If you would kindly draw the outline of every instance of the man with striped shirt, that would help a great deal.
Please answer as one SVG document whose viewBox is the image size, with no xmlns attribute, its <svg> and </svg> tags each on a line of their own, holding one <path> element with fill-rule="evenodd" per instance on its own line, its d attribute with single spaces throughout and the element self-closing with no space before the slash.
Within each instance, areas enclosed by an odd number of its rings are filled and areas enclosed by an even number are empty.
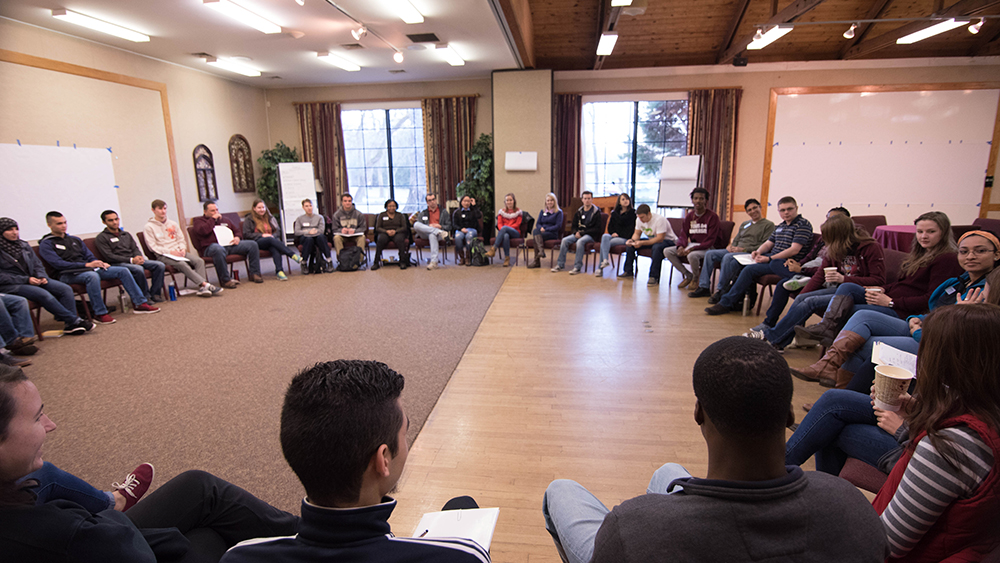
<svg viewBox="0 0 1000 563">
<path fill-rule="evenodd" d="M 376 562 L 432 561 L 447 563 L 490 563 L 489 553 L 473 541 L 454 538 L 396 538 L 387 521 L 397 502 L 387 495 L 394 490 L 409 454 L 406 438 L 408 423 L 400 398 L 404 383 L 404 377 L 380 362 L 338 360 L 318 364 L 296 375 L 286 393 L 281 422 L 280 437 L 285 458 L 304 486 L 307 496 L 302 502 L 300 532 L 294 536 L 249 540 L 236 545 L 221 560 L 226 563 L 300 563 L 337 561 Z M 450 500 L 445 508 L 476 508 L 474 501 L 467 496 Z"/>
</svg>

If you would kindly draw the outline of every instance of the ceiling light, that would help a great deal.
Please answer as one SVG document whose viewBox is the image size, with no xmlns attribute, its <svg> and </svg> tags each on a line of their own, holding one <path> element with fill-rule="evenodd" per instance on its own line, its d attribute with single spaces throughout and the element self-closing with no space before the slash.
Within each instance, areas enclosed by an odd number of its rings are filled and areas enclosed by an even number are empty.
<svg viewBox="0 0 1000 563">
<path fill-rule="evenodd" d="M 141 33 L 78 13 L 66 10 L 52 10 L 52 16 L 63 21 L 64 21 L 135 42 L 148 42 L 150 37 Z"/>
<path fill-rule="evenodd" d="M 933 36 L 970 23 L 969 19 L 959 19 L 951 18 L 903 37 L 896 40 L 896 44 L 911 44 Z"/>
<path fill-rule="evenodd" d="M 260 71 L 248 66 L 229 59 L 212 57 L 208 57 L 206 60 L 207 64 L 226 70 L 250 77 L 257 77 L 261 75 Z"/>
<path fill-rule="evenodd" d="M 273 34 L 282 32 L 280 26 L 235 3 L 230 0 L 202 0 L 204 5 L 208 6 L 225 15 L 248 26 L 258 30 L 266 34 Z"/>
<path fill-rule="evenodd" d="M 618 38 L 617 32 L 608 32 L 606 33 L 602 33 L 596 53 L 599 56 L 607 56 L 611 54 L 614 48 Z"/>
<path fill-rule="evenodd" d="M 620 7 L 629 6 L 632 4 L 632 0 L 612 0 L 611 5 L 613 7 Z"/>
<path fill-rule="evenodd" d="M 304 6 L 305 2 L 305 0 L 295 0 L 296 3 L 300 6 Z"/>
<path fill-rule="evenodd" d="M 855 29 L 857 28 L 857 24 L 855 23 L 856 24 L 851 24 L 850 28 L 846 31 L 843 33 L 843 37 L 847 39 L 851 39 L 854 38 L 855 34 Z"/>
<path fill-rule="evenodd" d="M 367 30 L 364 26 L 360 26 L 359 28 L 351 30 L 351 34 L 355 40 L 359 40 L 367 34 Z"/>
<path fill-rule="evenodd" d="M 762 33 L 759 28 L 753 40 L 747 47 L 748 50 L 760 50 L 792 31 L 793 27 L 790 25 L 777 25 Z"/>
<path fill-rule="evenodd" d="M 393 56 L 394 61 L 397 63 L 402 63 L 404 59 L 404 54 L 400 51 L 396 51 Z"/>
<path fill-rule="evenodd" d="M 465 61 L 449 44 L 436 45 L 436 50 L 442 54 L 445 61 L 452 66 L 461 66 L 465 65 Z"/>
<path fill-rule="evenodd" d="M 348 60 L 326 53 L 318 53 L 318 58 L 327 63 L 333 65 L 350 72 L 358 71 L 362 70 L 360 66 Z"/>
<path fill-rule="evenodd" d="M 978 22 L 974 24 L 970 25 L 968 29 L 970 33 L 974 34 L 978 34 L 984 22 L 984 18 L 980 18 Z"/>
<path fill-rule="evenodd" d="M 395 2 L 397 14 L 405 23 L 410 24 L 424 23 L 424 16 L 407 0 L 398 0 Z"/>
</svg>

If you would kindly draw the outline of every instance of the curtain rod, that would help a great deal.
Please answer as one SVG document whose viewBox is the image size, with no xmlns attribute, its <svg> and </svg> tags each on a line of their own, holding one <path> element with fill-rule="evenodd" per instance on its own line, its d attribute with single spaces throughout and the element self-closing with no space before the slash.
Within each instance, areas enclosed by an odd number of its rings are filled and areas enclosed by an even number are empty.
<svg viewBox="0 0 1000 563">
<path fill-rule="evenodd" d="M 339 100 L 318 101 L 310 102 L 292 102 L 293 106 L 317 103 L 338 103 L 342 104 L 363 103 L 403 102 L 428 99 L 446 99 L 468 97 L 473 97 L 478 98 L 481 94 L 471 94 L 470 95 L 442 96 L 420 97 L 422 96 L 412 97 L 391 98 L 375 99 Z"/>
<path fill-rule="evenodd" d="M 585 96 L 602 95 L 619 95 L 653 93 L 691 92 L 693 90 L 719 90 L 744 89 L 740 86 L 734 86 L 732 87 L 691 88 L 652 89 L 632 90 L 589 91 L 583 92 L 570 92 L 555 91 L 552 93 L 562 95 L 569 94 L 573 94 Z"/>
</svg>

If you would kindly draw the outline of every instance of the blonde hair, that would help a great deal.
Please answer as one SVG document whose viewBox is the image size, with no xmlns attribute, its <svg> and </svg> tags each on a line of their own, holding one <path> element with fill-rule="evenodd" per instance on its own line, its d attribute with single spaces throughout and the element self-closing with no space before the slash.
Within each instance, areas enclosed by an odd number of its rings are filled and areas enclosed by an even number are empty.
<svg viewBox="0 0 1000 563">
<path fill-rule="evenodd" d="M 557 198 L 556 194 L 555 194 L 551 192 L 545 196 L 545 200 L 546 204 L 543 209 L 548 209 L 547 205 L 547 201 L 550 197 L 554 200 L 555 204 L 553 207 L 553 211 L 558 210 L 559 208 L 558 198 Z"/>
</svg>

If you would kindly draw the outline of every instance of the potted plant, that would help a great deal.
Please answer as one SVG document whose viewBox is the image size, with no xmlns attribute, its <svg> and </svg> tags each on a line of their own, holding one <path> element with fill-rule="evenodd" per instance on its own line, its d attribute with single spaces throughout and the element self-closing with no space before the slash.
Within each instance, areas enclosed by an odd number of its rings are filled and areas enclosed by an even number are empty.
<svg viewBox="0 0 1000 563">
<path fill-rule="evenodd" d="M 492 134 L 481 134 L 470 150 L 465 153 L 468 161 L 464 180 L 456 187 L 459 197 L 467 195 L 475 199 L 479 210 L 483 213 L 485 230 L 491 231 L 483 234 L 488 238 L 492 231 L 492 218 L 494 211 L 494 176 Z"/>
<path fill-rule="evenodd" d="M 260 197 L 270 209 L 277 209 L 279 203 L 278 180 L 278 164 L 285 162 L 299 162 L 300 158 L 296 149 L 289 147 L 279 140 L 274 149 L 263 150 L 257 162 L 262 166 L 262 172 L 257 181 L 257 190 Z"/>
</svg>

